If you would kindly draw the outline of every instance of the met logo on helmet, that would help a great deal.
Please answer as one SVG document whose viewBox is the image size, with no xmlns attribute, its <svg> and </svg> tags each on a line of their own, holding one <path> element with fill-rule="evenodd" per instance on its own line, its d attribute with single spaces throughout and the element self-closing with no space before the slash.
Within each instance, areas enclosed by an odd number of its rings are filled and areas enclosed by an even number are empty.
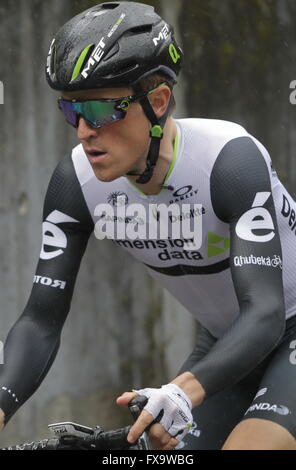
<svg viewBox="0 0 296 470">
<path fill-rule="evenodd" d="M 169 28 L 167 24 L 165 24 L 165 25 L 161 30 L 158 36 L 158 37 L 153 38 L 153 42 L 156 47 L 160 41 L 164 40 L 168 37 L 169 33 Z"/>
<path fill-rule="evenodd" d="M 104 37 L 103 36 L 94 50 L 90 58 L 87 63 L 86 67 L 82 70 L 81 75 L 85 78 L 87 78 L 91 69 L 94 65 L 99 63 L 104 54 L 105 50 L 104 51 L 106 44 L 104 41 Z"/>
<path fill-rule="evenodd" d="M 104 37 L 102 37 L 92 53 L 90 58 L 87 63 L 86 67 L 83 69 L 81 73 L 84 78 L 87 78 L 92 67 L 100 62 L 105 52 L 106 44 L 104 40 Z M 127 14 L 123 13 L 113 25 L 107 34 L 107 38 L 111 38 L 118 28 L 123 21 Z M 103 12 L 99 12 L 100 15 Z M 96 17 L 96 12 L 95 15 Z"/>
<path fill-rule="evenodd" d="M 40 255 L 40 259 L 47 260 L 52 259 L 63 254 L 64 250 L 67 246 L 67 238 L 64 232 L 56 224 L 63 223 L 79 223 L 79 221 L 74 219 L 59 211 L 55 210 L 48 216 L 43 224 L 43 234 L 42 247 Z M 45 251 L 45 246 L 58 248 L 57 250 L 49 251 Z"/>
</svg>

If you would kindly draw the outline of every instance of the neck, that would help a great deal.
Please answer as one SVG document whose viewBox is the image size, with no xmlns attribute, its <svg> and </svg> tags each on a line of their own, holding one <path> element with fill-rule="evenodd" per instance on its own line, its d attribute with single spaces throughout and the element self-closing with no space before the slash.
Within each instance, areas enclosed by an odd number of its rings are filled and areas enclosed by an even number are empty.
<svg viewBox="0 0 296 470">
<path fill-rule="evenodd" d="M 158 194 L 162 188 L 162 185 L 170 167 L 174 154 L 174 143 L 177 133 L 177 128 L 175 120 L 171 117 L 169 117 L 165 125 L 164 129 L 164 133 L 163 137 L 161 141 L 159 155 L 152 177 L 148 183 L 144 184 L 139 184 L 135 182 L 138 176 L 126 175 L 126 177 L 133 185 L 137 187 L 143 192 L 148 195 Z M 137 171 L 137 173 L 142 173 L 145 168 L 145 163 L 143 163 L 143 168 Z"/>
</svg>

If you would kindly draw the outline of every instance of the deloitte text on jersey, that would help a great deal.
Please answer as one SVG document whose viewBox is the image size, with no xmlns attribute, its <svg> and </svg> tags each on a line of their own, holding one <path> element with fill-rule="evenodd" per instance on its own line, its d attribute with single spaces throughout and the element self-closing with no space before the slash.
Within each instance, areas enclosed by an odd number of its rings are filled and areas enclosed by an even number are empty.
<svg viewBox="0 0 296 470">
<path fill-rule="evenodd" d="M 150 204 L 146 206 L 139 204 L 119 205 L 115 207 L 108 203 L 104 204 L 98 204 L 94 211 L 94 215 L 99 219 L 96 223 L 94 232 L 96 237 L 101 240 L 105 238 L 121 240 L 126 239 L 133 240 L 176 239 L 194 240 L 188 243 L 183 248 L 189 250 L 201 248 L 202 243 L 202 219 L 203 209 L 201 204 L 171 204 L 168 206 L 164 204 Z"/>
</svg>

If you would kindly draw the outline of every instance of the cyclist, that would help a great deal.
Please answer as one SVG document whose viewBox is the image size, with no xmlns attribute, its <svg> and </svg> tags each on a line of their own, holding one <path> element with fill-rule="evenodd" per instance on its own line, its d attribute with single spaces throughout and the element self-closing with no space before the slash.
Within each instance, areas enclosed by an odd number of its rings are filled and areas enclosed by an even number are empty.
<svg viewBox="0 0 296 470">
<path fill-rule="evenodd" d="M 179 444 L 191 449 L 295 449 L 296 424 L 294 399 L 296 391 L 295 351 L 296 339 L 295 243 L 296 211 L 295 203 L 277 177 L 266 149 L 240 125 L 225 121 L 199 118 L 175 119 L 173 91 L 182 62 L 182 52 L 174 38 L 173 29 L 147 5 L 130 2 L 109 2 L 100 4 L 76 16 L 60 29 L 51 44 L 46 67 L 47 80 L 52 88 L 60 92 L 59 105 L 67 120 L 76 130 L 80 144 L 59 163 L 52 176 L 44 203 L 43 242 L 31 295 L 22 315 L 11 330 L 5 344 L 5 361 L 0 378 L 0 405 L 3 425 L 34 392 L 45 377 L 58 351 L 61 330 L 68 313 L 79 265 L 92 232 L 100 239 L 104 226 L 108 236 L 146 265 L 151 275 L 168 290 L 196 317 L 200 324 L 196 347 L 173 380 L 159 388 L 146 388 L 125 393 L 116 400 L 119 405 L 125 405 L 137 394 L 148 396 L 148 403 L 131 429 L 128 439 L 133 442 L 148 425 L 153 448 L 172 449 Z M 151 204 L 177 205 L 183 210 L 178 220 L 202 220 L 201 241 L 173 236 L 175 218 L 167 217 L 168 236 L 153 239 L 148 236 L 137 240 L 116 231 L 121 212 L 135 202 L 148 212 Z M 128 215 L 122 218 L 124 227 L 140 226 L 140 218 Z M 158 209 L 146 224 L 160 223 L 163 214 Z M 55 289 L 41 281 L 46 278 L 58 280 Z M 195 203 L 202 206 L 201 212 L 196 211 Z M 110 217 L 108 206 L 115 212 Z"/>
</svg>

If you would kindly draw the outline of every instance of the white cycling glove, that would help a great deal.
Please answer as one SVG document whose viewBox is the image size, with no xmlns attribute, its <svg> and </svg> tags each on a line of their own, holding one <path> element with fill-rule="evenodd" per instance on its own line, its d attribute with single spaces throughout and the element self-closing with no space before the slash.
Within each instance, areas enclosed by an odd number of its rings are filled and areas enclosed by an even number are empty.
<svg viewBox="0 0 296 470">
<path fill-rule="evenodd" d="M 139 390 L 132 390 L 137 394 L 146 396 L 148 401 L 144 409 L 152 415 L 155 421 L 160 423 L 173 438 L 174 436 L 177 440 L 181 441 L 191 428 L 193 421 L 192 412 L 191 414 L 192 405 L 191 401 L 181 388 L 174 384 L 163 385 L 161 388 L 147 388 Z"/>
</svg>

